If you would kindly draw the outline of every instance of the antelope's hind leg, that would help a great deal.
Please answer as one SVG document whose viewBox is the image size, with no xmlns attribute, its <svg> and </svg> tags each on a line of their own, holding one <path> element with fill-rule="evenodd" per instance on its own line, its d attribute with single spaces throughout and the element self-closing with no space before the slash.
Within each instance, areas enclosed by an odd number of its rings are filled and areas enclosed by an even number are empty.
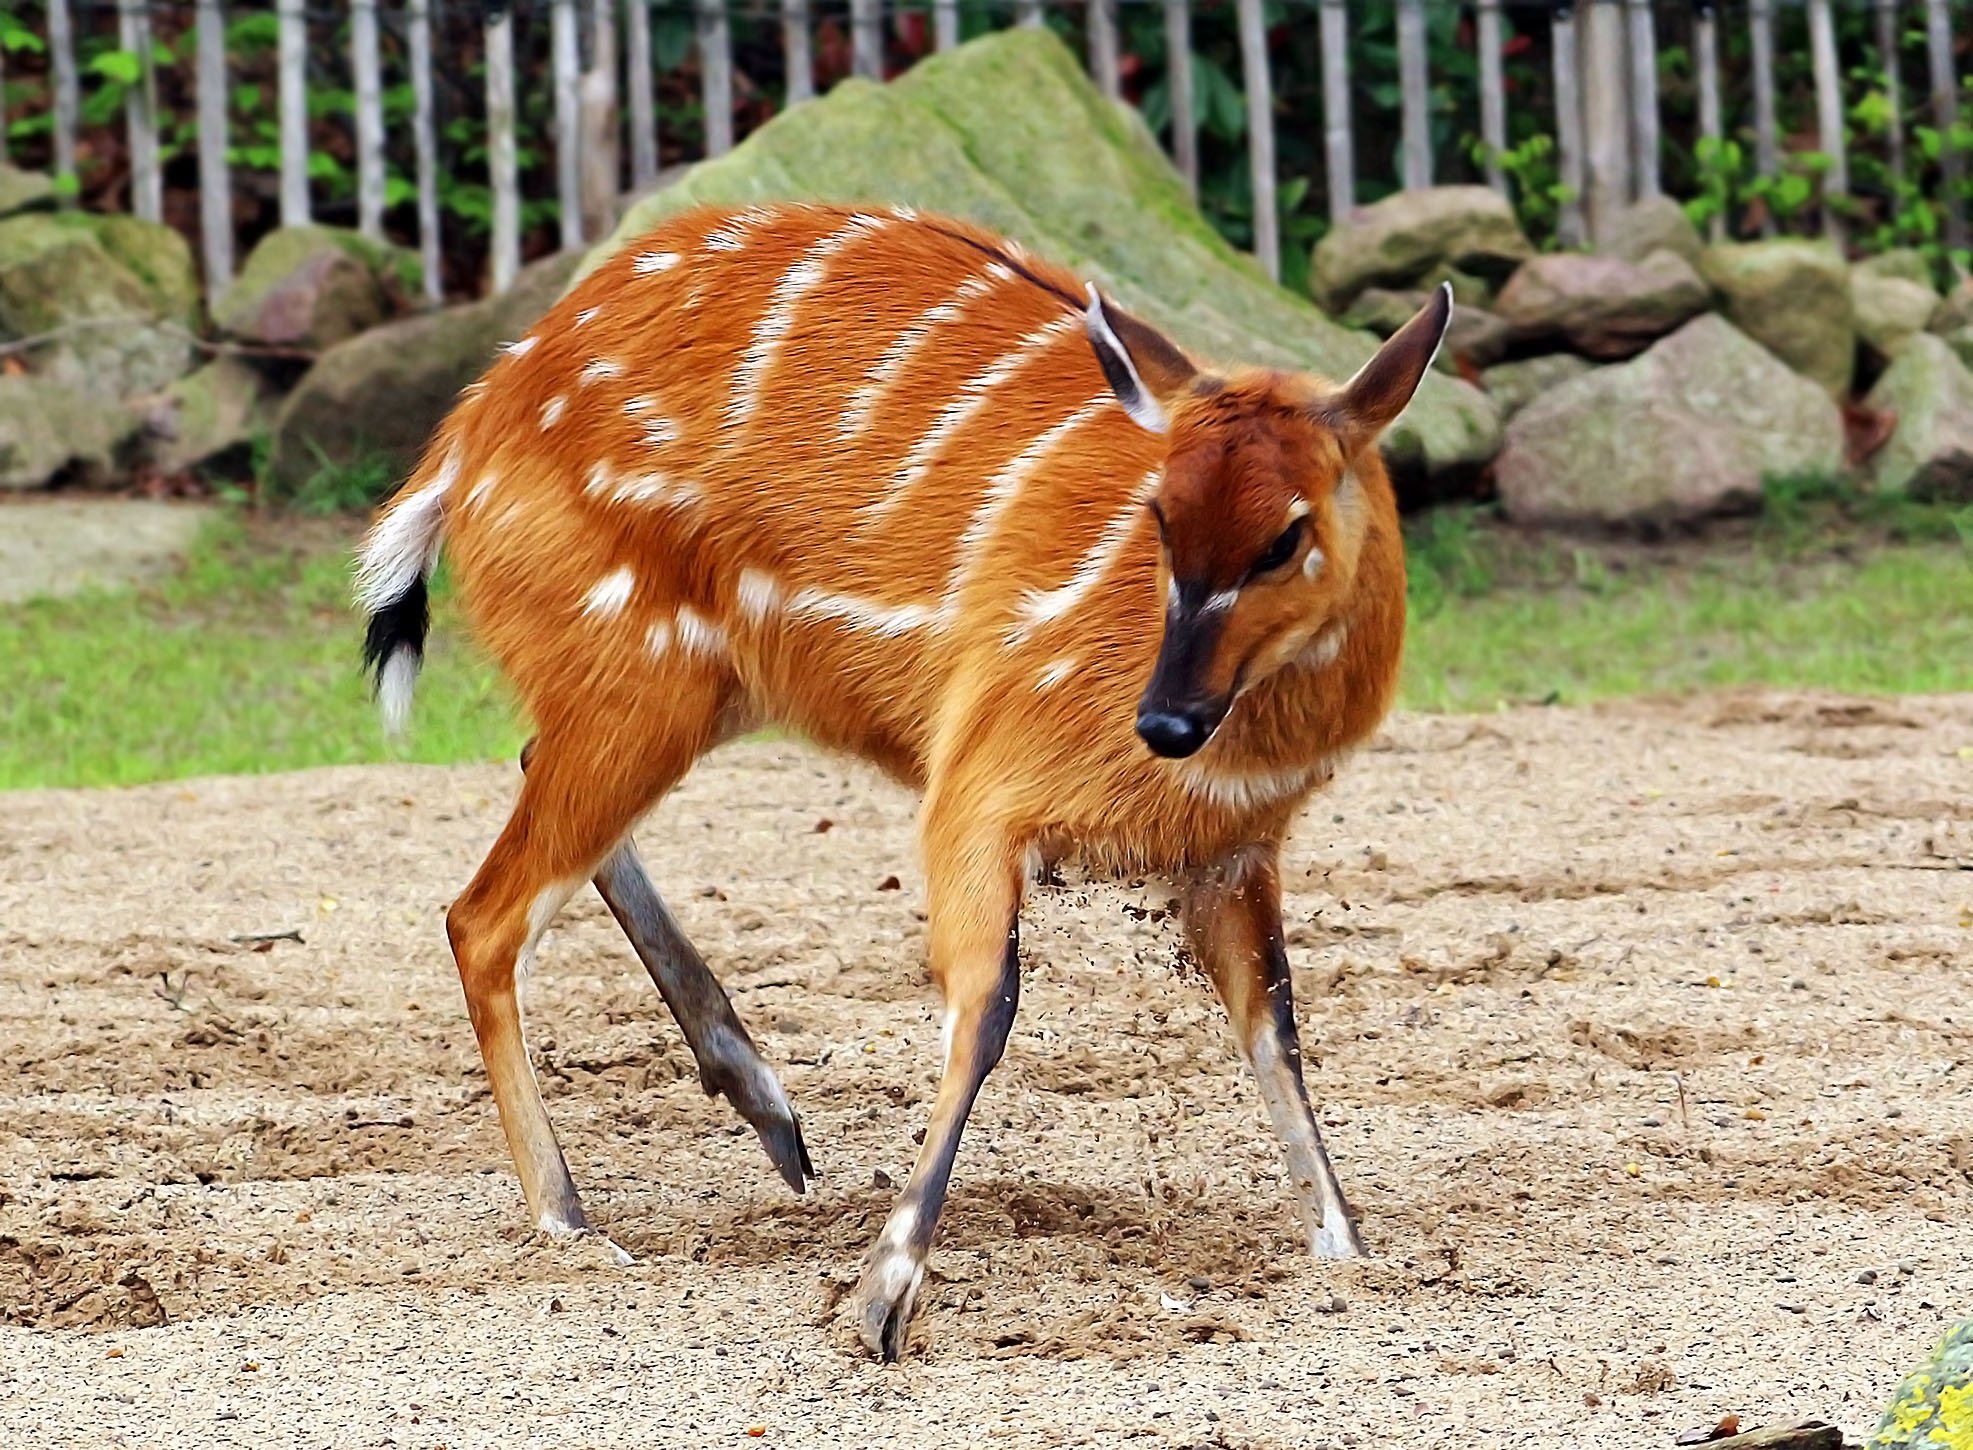
<svg viewBox="0 0 1973 1450">
<path fill-rule="evenodd" d="M 514 810 L 478 872 L 447 914 L 448 933 L 499 1116 L 534 1226 L 551 1235 L 580 1234 L 590 1227 L 546 1110 L 525 1044 L 518 988 L 542 934 L 565 902 L 612 854 L 640 816 L 689 769 L 711 740 L 722 694 L 713 681 L 678 681 L 662 712 L 643 702 L 641 713 L 598 708 L 545 726 L 530 753 Z M 635 730 L 612 731 L 609 720 L 635 721 Z"/>
<path fill-rule="evenodd" d="M 1244 1054 L 1255 1075 L 1286 1162 L 1297 1207 L 1313 1255 L 1334 1259 L 1359 1258 L 1364 1250 L 1352 1215 L 1330 1162 L 1307 1097 L 1281 918 L 1276 846 L 1253 846 L 1192 881 L 1182 900 L 1181 915 L 1188 944 L 1225 1005 Z"/>
<path fill-rule="evenodd" d="M 697 1062 L 702 1086 L 708 1095 L 724 1095 L 755 1131 L 780 1175 L 798 1195 L 815 1175 L 796 1116 L 776 1076 L 762 1058 L 724 990 L 659 896 L 629 840 L 623 841 L 595 875 L 594 884 L 621 927 L 679 1025 Z"/>
</svg>

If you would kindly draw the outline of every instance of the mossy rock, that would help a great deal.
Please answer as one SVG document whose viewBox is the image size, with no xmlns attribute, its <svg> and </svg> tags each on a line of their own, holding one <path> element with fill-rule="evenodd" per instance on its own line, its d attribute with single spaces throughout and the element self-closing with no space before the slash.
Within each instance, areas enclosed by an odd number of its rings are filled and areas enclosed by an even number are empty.
<svg viewBox="0 0 1973 1450">
<path fill-rule="evenodd" d="M 1870 460 L 1873 487 L 1884 492 L 1973 501 L 1973 374 L 1944 340 L 1926 333 L 1908 339 L 1868 395 L 1867 406 L 1893 415 L 1896 420 L 1892 435 Z"/>
<path fill-rule="evenodd" d="M 278 398 L 273 383 L 258 367 L 240 357 L 221 355 L 170 386 L 145 412 L 144 461 L 164 474 L 177 474 L 246 448 L 256 436 L 271 427 Z"/>
<path fill-rule="evenodd" d="M 729 155 L 694 166 L 681 180 L 633 206 L 613 236 L 588 257 L 585 271 L 671 215 L 701 204 L 739 205 L 779 199 L 904 205 L 966 217 L 1074 268 L 1204 358 L 1348 376 L 1374 352 L 1376 338 L 1337 326 L 1306 301 L 1270 283 L 1252 259 L 1232 249 L 1202 216 L 1135 111 L 1105 100 L 1064 45 L 1046 30 L 1013 30 L 993 35 L 930 58 L 887 86 L 853 79 L 769 122 Z M 1402 472 L 1475 472 L 1496 451 L 1501 433 L 1497 412 L 1483 394 L 1456 379 L 1428 376 L 1407 413 L 1386 436 L 1385 454 Z"/>
<path fill-rule="evenodd" d="M 27 353 L 31 370 L 72 388 L 103 398 L 123 398 L 154 392 L 187 371 L 194 358 L 190 325 L 196 320 L 197 288 L 189 250 L 177 235 L 159 224 L 79 214 L 27 213 L 0 221 L 0 339 L 49 338 Z"/>
<path fill-rule="evenodd" d="M 1773 240 L 1710 246 L 1701 256 L 1699 271 L 1706 281 L 1723 295 L 1727 319 L 1793 369 L 1810 378 L 1840 399 L 1849 393 L 1855 366 L 1856 334 L 1847 263 L 1834 248 L 1822 242 Z"/>
<path fill-rule="evenodd" d="M 1352 211 L 1323 237 L 1312 252 L 1310 283 L 1315 300 L 1333 311 L 1343 308 L 1366 287 L 1401 288 L 1419 284 L 1440 269 L 1448 267 L 1498 284 L 1535 253 L 1506 199 L 1483 185 L 1436 186 L 1399 192 Z"/>
<path fill-rule="evenodd" d="M 35 376 L 0 376 L 0 490 L 33 489 L 58 481 L 97 483 L 106 481 L 115 471 L 120 452 L 137 430 L 137 418 L 129 410 L 51 378 Z"/>
<path fill-rule="evenodd" d="M 52 179 L 43 173 L 25 170 L 0 162 L 0 218 L 28 211 L 53 209 L 57 204 L 58 198 Z"/>
<path fill-rule="evenodd" d="M 371 241 L 344 229 L 310 225 L 276 229 L 254 246 L 233 282 L 212 303 L 213 321 L 230 335 L 263 344 L 308 349 L 326 348 L 376 326 L 407 309 L 420 277 L 418 258 L 403 249 Z"/>
<path fill-rule="evenodd" d="M 1948 1332 L 1928 1360 L 1903 1381 L 1894 1394 L 1865 1450 L 1973 1450 L 1973 1320 L 1966 1320 Z"/>
</svg>

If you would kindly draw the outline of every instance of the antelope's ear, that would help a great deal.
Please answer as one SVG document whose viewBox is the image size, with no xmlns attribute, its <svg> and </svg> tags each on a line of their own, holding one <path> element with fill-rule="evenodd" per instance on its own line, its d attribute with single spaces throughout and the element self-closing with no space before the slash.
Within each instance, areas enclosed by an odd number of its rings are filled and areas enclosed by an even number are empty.
<svg viewBox="0 0 1973 1450">
<path fill-rule="evenodd" d="M 1444 284 L 1420 311 L 1386 341 L 1378 351 L 1321 411 L 1324 421 L 1341 433 L 1352 448 L 1372 443 L 1406 408 L 1435 356 L 1451 319 L 1453 302 L 1450 284 Z"/>
<path fill-rule="evenodd" d="M 1089 300 L 1084 316 L 1086 330 L 1093 349 L 1109 383 L 1128 415 L 1147 431 L 1162 433 L 1168 428 L 1168 405 L 1194 383 L 1199 371 L 1186 355 L 1158 330 L 1127 313 L 1106 306 L 1093 283 L 1086 288 Z"/>
</svg>

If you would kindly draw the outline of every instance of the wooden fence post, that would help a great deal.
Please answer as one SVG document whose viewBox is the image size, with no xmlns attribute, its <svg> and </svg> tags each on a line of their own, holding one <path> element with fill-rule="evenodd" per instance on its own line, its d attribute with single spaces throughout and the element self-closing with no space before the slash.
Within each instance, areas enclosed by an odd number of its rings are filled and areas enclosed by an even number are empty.
<svg viewBox="0 0 1973 1450">
<path fill-rule="evenodd" d="M 1822 177 L 1822 220 L 1825 237 L 1841 246 L 1844 231 L 1843 207 L 1850 195 L 1844 135 L 1844 114 L 1839 66 L 1830 0 L 1808 0 L 1808 20 L 1817 104 L 1819 147 L 1828 163 Z"/>
<path fill-rule="evenodd" d="M 1564 192 L 1557 219 L 1557 237 L 1563 246 L 1579 247 L 1587 240 L 1584 219 L 1585 165 L 1579 56 L 1573 0 L 1557 0 L 1552 15 L 1551 46 L 1556 118 L 1558 178 Z"/>
<path fill-rule="evenodd" d="M 1959 250 L 1968 246 L 1967 214 L 1963 193 L 1964 159 L 1962 151 L 1949 138 L 1958 121 L 1957 83 L 1954 71 L 1953 42 L 1949 0 L 1926 0 L 1927 38 L 1934 124 L 1946 141 L 1941 150 L 1941 177 L 1947 202 L 1945 237 L 1948 247 Z"/>
<path fill-rule="evenodd" d="M 131 209 L 142 220 L 159 221 L 162 216 L 162 184 L 157 127 L 155 59 L 151 25 L 146 0 L 118 0 L 119 47 L 138 59 L 137 81 L 127 91 L 125 101 L 126 125 L 131 164 Z"/>
<path fill-rule="evenodd" d="M 1090 70 L 1094 79 L 1106 97 L 1115 100 L 1121 97 L 1119 42 L 1116 0 L 1087 0 L 1087 38 Z"/>
<path fill-rule="evenodd" d="M 551 58 L 554 117 L 554 139 L 561 246 L 564 250 L 582 246 L 584 241 L 579 102 L 579 19 L 575 0 L 551 0 Z"/>
<path fill-rule="evenodd" d="M 1588 171 L 1586 214 L 1590 242 L 1601 243 L 1607 235 L 1615 217 L 1632 199 L 1629 119 L 1627 102 L 1625 29 L 1621 0 L 1589 0 L 1582 10 L 1583 115 Z"/>
<path fill-rule="evenodd" d="M 385 197 L 384 134 L 380 45 L 376 0 L 350 0 L 352 65 L 354 87 L 358 230 L 365 237 L 382 240 Z"/>
<path fill-rule="evenodd" d="M 1429 107 L 1430 99 L 1424 0 L 1398 0 L 1396 17 L 1402 113 L 1402 180 L 1408 190 L 1432 185 L 1433 175 Z"/>
<path fill-rule="evenodd" d="M 220 0 L 197 0 L 196 67 L 197 142 L 202 252 L 207 295 L 214 298 L 233 280 L 234 242 L 228 140 L 229 92 L 225 43 L 225 20 Z"/>
<path fill-rule="evenodd" d="M 1196 199 L 1198 184 L 1197 121 L 1191 36 L 1190 0 L 1162 0 L 1168 83 L 1170 102 L 1173 158 L 1190 194 Z"/>
<path fill-rule="evenodd" d="M 1020 28 L 1040 28 L 1045 22 L 1045 13 L 1043 0 L 1016 0 L 1015 6 L 1016 22 Z"/>
<path fill-rule="evenodd" d="M 280 175 L 280 221 L 282 226 L 304 226 L 311 221 L 307 108 L 307 25 L 303 0 L 276 0 Z"/>
<path fill-rule="evenodd" d="M 782 0 L 782 24 L 786 79 L 786 104 L 791 107 L 814 97 L 814 67 L 811 37 L 810 0 Z"/>
<path fill-rule="evenodd" d="M 933 0 L 933 12 L 935 48 L 940 51 L 952 49 L 960 43 L 959 13 L 957 0 Z"/>
<path fill-rule="evenodd" d="M 77 134 L 80 104 L 72 19 L 68 0 L 49 0 L 50 64 L 53 75 L 54 125 L 53 146 L 56 176 L 71 188 L 80 180 L 77 171 Z M 75 205 L 75 192 L 66 188 L 61 194 L 61 205 Z"/>
<path fill-rule="evenodd" d="M 578 89 L 581 141 L 579 145 L 585 237 L 601 239 L 615 226 L 621 183 L 621 120 L 619 112 L 618 64 L 615 7 L 619 0 L 590 0 L 590 63 L 580 74 Z"/>
<path fill-rule="evenodd" d="M 430 0 L 408 0 L 407 17 L 409 62 L 413 93 L 413 130 L 417 220 L 424 295 L 433 303 L 443 301 L 444 289 L 436 167 L 437 149 L 430 7 Z"/>
<path fill-rule="evenodd" d="M 1718 145 L 1724 140 L 1716 14 L 1711 0 L 1700 0 L 1696 10 L 1694 27 L 1700 134 Z M 1710 218 L 1708 228 L 1710 237 L 1715 243 L 1724 237 L 1726 220 L 1723 213 L 1716 213 Z"/>
<path fill-rule="evenodd" d="M 708 156 L 721 156 L 732 149 L 734 138 L 733 109 L 733 63 L 729 25 L 724 0 L 697 0 L 696 26 L 701 65 L 706 148 Z"/>
<path fill-rule="evenodd" d="M 1897 10 L 1898 0 L 1875 0 L 1875 30 L 1880 69 L 1891 119 L 1887 136 L 1890 172 L 1899 183 L 1906 177 L 1903 128 L 1904 124 L 1904 106 L 1899 62 L 1900 50 L 1900 34 Z"/>
<path fill-rule="evenodd" d="M 631 177 L 633 189 L 641 192 L 652 186 L 659 171 L 659 157 L 649 0 L 627 0 L 625 42 L 631 158 Z"/>
<path fill-rule="evenodd" d="M 853 75 L 880 81 L 884 75 L 884 40 L 882 0 L 850 0 Z"/>
<path fill-rule="evenodd" d="M 1488 185 L 1505 196 L 1507 190 L 1505 174 L 1499 157 L 1506 148 L 1505 96 L 1502 56 L 1502 27 L 1501 0 L 1478 0 L 1476 41 L 1478 50 L 1480 95 L 1480 133 L 1485 152 L 1483 164 Z"/>
<path fill-rule="evenodd" d="M 1658 195 L 1661 190 L 1660 159 L 1661 147 L 1656 42 L 1652 0 L 1627 0 L 1630 83 L 1632 169 L 1635 194 L 1638 199 Z"/>
<path fill-rule="evenodd" d="M 1271 76 L 1261 0 L 1235 0 L 1246 102 L 1252 196 L 1254 252 L 1270 280 L 1280 280 L 1280 247 L 1276 198 L 1275 143 Z"/>
<path fill-rule="evenodd" d="M 484 30 L 489 181 L 492 194 L 491 281 L 495 294 L 505 293 L 513 284 L 520 266 L 520 202 L 516 137 L 515 74 L 512 13 L 504 5 L 487 16 Z"/>
<path fill-rule="evenodd" d="M 1749 21 L 1752 50 L 1751 58 L 1757 175 L 1771 178 L 1778 172 L 1779 163 L 1774 74 L 1774 36 L 1772 0 L 1749 0 Z M 1768 210 L 1763 218 L 1762 233 L 1771 237 L 1776 229 L 1772 211 Z"/>
<path fill-rule="evenodd" d="M 1354 157 L 1346 0 L 1321 0 L 1319 14 L 1326 178 L 1331 222 L 1341 222 L 1354 208 Z"/>
</svg>

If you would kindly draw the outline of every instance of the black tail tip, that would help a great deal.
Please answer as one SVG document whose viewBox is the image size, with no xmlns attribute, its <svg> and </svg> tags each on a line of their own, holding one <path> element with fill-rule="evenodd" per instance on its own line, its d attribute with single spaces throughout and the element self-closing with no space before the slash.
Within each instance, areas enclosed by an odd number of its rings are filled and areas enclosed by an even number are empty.
<svg viewBox="0 0 1973 1450">
<path fill-rule="evenodd" d="M 402 594 L 373 613 L 369 619 L 363 649 L 364 669 L 371 677 L 374 684 L 380 681 L 383 667 L 399 649 L 408 649 L 421 657 L 429 627 L 429 601 L 427 585 L 421 577 Z"/>
</svg>

